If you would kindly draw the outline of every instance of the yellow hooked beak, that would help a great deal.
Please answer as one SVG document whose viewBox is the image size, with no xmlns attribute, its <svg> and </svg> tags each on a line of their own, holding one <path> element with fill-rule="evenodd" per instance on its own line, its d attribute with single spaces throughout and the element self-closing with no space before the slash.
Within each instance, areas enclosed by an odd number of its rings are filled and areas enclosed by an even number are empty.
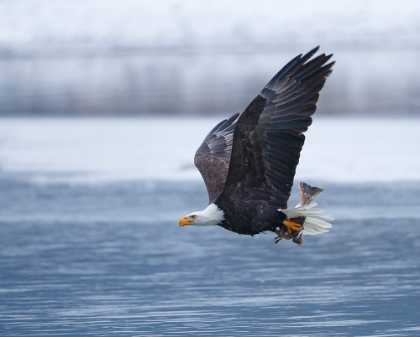
<svg viewBox="0 0 420 337">
<path fill-rule="evenodd" d="M 185 216 L 179 220 L 179 226 L 182 227 L 188 225 L 189 225 L 195 222 L 195 219 L 192 218 L 187 216 Z"/>
</svg>

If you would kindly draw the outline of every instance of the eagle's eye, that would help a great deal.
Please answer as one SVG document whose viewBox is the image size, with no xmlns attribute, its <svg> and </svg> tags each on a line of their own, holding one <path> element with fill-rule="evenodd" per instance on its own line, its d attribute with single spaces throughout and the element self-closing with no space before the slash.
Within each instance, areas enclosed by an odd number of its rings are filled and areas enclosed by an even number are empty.
<svg viewBox="0 0 420 337">
<path fill-rule="evenodd" d="M 193 219 L 196 219 L 197 216 L 195 215 L 191 215 L 192 220 Z"/>
</svg>

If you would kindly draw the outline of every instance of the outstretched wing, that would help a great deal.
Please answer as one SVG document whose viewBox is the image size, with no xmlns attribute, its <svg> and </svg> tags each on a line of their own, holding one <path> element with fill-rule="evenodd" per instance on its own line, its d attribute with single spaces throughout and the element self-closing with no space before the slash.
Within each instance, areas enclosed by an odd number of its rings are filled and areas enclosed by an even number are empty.
<svg viewBox="0 0 420 337">
<path fill-rule="evenodd" d="M 201 174 L 206 185 L 209 197 L 209 203 L 212 203 L 219 195 L 223 190 L 228 172 L 231 154 L 233 133 L 235 122 L 239 114 L 238 113 L 222 121 L 213 128 L 206 137 L 201 145 L 196 152 L 194 162 Z"/>
<path fill-rule="evenodd" d="M 263 203 L 267 203 L 282 208 L 287 208 L 287 203 L 291 190 L 302 147 L 305 139 L 303 134 L 312 123 L 312 116 L 316 109 L 319 93 L 323 86 L 334 62 L 326 64 L 332 55 L 327 56 L 323 54 L 310 60 L 319 48 L 315 48 L 304 56 L 300 55 L 292 60 L 275 75 L 271 81 L 267 84 L 239 118 L 235 125 L 230 166 L 224 190 L 216 203 L 223 204 L 229 202 L 247 202 L 255 208 Z"/>
</svg>

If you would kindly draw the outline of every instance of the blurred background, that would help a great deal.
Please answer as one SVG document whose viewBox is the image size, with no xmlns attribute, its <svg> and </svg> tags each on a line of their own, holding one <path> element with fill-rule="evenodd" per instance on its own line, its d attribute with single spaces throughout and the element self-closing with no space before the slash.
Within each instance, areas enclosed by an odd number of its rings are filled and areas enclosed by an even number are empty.
<svg viewBox="0 0 420 337">
<path fill-rule="evenodd" d="M 253 97 L 288 60 L 320 44 L 322 52 L 334 54 L 337 65 L 321 100 L 319 114 L 338 115 L 395 116 L 417 114 L 420 106 L 420 69 L 417 65 L 420 46 L 420 24 L 418 20 L 420 5 L 417 1 L 365 0 L 277 1 L 213 1 L 199 0 L 191 2 L 172 0 L 161 0 L 154 2 L 128 0 L 114 1 L 90 0 L 85 1 L 47 0 L 1 0 L 0 8 L 0 116 L 37 115 L 179 115 L 225 114 L 243 110 Z"/>
<path fill-rule="evenodd" d="M 418 148 L 420 141 L 420 1 L 410 0 L 320 0 L 316 1 L 174 0 L 137 1 L 132 0 L 0 0 L 0 336 L 293 336 L 297 337 L 418 336 L 420 331 L 420 164 Z M 274 234 L 243 237 L 220 228 L 178 228 L 178 218 L 207 206 L 206 188 L 193 164 L 194 153 L 209 130 L 223 118 L 242 112 L 273 75 L 295 56 L 319 45 L 321 53 L 334 54 L 335 67 L 323 90 L 300 159 L 289 208 L 298 202 L 297 180 L 327 189 L 318 201 L 336 220 L 330 234 L 306 238 L 303 250 L 290 242 L 274 243 Z"/>
</svg>

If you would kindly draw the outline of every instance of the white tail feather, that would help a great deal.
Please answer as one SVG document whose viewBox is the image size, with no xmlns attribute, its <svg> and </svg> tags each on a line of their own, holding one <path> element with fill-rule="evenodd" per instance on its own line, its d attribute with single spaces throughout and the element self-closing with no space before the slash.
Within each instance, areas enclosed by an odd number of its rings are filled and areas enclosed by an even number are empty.
<svg viewBox="0 0 420 337">
<path fill-rule="evenodd" d="M 318 205 L 316 202 L 312 202 L 307 205 L 303 205 L 300 203 L 295 207 L 297 208 L 283 210 L 278 209 L 285 214 L 287 218 L 292 219 L 294 218 L 305 217 L 305 221 L 303 225 L 304 229 L 302 230 L 302 234 L 314 235 L 323 233 L 328 232 L 327 228 L 331 228 L 332 226 L 328 221 L 335 219 L 327 215 L 324 215 L 324 210 L 320 208 L 313 208 Z"/>
<path fill-rule="evenodd" d="M 311 217 L 307 217 L 305 220 L 304 224 L 304 228 L 302 232 L 302 234 L 314 235 L 321 234 L 329 231 L 327 228 L 331 228 L 332 226 L 331 224 L 320 219 L 315 218 Z"/>
</svg>

